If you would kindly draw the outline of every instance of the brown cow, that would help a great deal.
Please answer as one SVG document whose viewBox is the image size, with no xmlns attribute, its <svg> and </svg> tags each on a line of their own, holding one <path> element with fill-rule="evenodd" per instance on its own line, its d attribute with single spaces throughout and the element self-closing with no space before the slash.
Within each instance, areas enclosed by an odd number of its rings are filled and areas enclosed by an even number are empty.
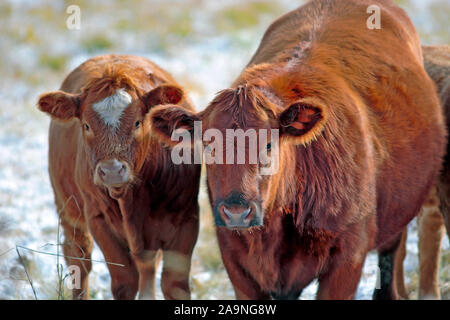
<svg viewBox="0 0 450 320">
<path fill-rule="evenodd" d="M 199 185 L 200 165 L 174 165 L 170 159 L 170 151 L 151 136 L 150 122 L 147 115 L 152 107 L 162 104 L 174 104 L 193 113 L 194 108 L 171 76 L 149 60 L 134 56 L 106 55 L 90 59 L 71 72 L 62 84 L 60 91 L 45 93 L 38 100 L 39 109 L 51 115 L 49 150 L 49 173 L 55 196 L 55 200 L 65 235 L 64 249 L 67 265 L 75 265 L 81 269 L 81 288 L 73 290 L 73 298 L 88 298 L 88 275 L 91 269 L 92 236 L 102 251 L 110 271 L 112 292 L 115 299 L 133 299 L 139 289 L 139 298 L 155 298 L 155 270 L 162 250 L 163 259 L 162 290 L 166 299 L 188 299 L 190 295 L 188 281 L 192 251 L 197 238 L 199 225 L 197 197 Z M 69 257 L 88 259 L 78 260 Z"/>
<path fill-rule="evenodd" d="M 318 0 L 311 2 L 281 17 L 270 26 L 250 63 L 230 88 L 220 92 L 205 110 L 197 114 L 175 107 L 157 107 L 151 111 L 152 126 L 162 141 L 176 146 L 170 138 L 175 129 L 182 128 L 196 132 L 195 120 L 202 120 L 202 132 L 210 137 L 212 128 L 226 136 L 220 143 L 215 140 L 205 149 L 205 155 L 225 162 L 206 164 L 209 195 L 215 218 L 219 243 L 224 263 L 238 299 L 297 298 L 304 287 L 316 278 L 319 282 L 317 299 L 351 299 L 355 294 L 367 252 L 375 248 L 379 250 L 379 263 L 381 270 L 381 289 L 375 291 L 374 298 L 396 298 L 393 276 L 394 255 L 404 228 L 418 213 L 427 196 L 440 167 L 445 144 L 445 128 L 434 86 L 424 69 L 418 36 L 407 15 L 390 1 L 361 0 L 345 1 Z M 261 175 L 268 159 L 252 164 L 248 153 L 244 164 L 235 164 L 224 161 L 225 154 L 237 154 L 244 147 L 227 149 L 230 142 L 226 131 L 254 129 L 267 135 L 279 132 L 279 144 L 263 144 L 264 138 L 258 141 L 258 153 L 272 152 L 272 161 L 278 161 L 279 170 L 271 175 Z M 366 22 L 369 16 L 365 10 L 375 4 L 381 9 L 381 29 L 368 30 Z"/>
<path fill-rule="evenodd" d="M 449 221 L 450 217 L 450 192 L 450 153 L 449 146 L 447 143 L 447 153 L 445 157 L 445 161 L 444 168 L 438 180 L 437 187 L 433 187 L 431 192 L 418 217 L 419 251 L 419 299 L 440 299 L 439 278 L 439 274 L 440 254 L 442 239 L 444 235 L 444 221 L 447 221 L 447 231 L 450 235 Z M 435 81 L 442 104 L 448 127 L 450 123 L 450 48 L 447 44 L 437 46 L 422 46 L 425 68 L 430 77 Z M 406 253 L 406 230 L 396 257 L 399 263 L 396 266 L 396 271 L 397 289 L 401 298 L 408 299 L 408 294 L 404 282 L 403 263 Z"/>
</svg>

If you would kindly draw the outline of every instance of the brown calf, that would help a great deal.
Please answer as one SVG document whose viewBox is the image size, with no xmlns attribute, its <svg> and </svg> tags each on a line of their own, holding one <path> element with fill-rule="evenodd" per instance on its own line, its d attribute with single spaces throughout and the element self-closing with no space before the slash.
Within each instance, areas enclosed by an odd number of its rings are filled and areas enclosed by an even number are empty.
<svg viewBox="0 0 450 320">
<path fill-rule="evenodd" d="M 57 208 L 65 234 L 64 251 L 67 264 L 78 266 L 81 270 L 82 287 L 73 290 L 73 299 L 88 298 L 88 275 L 91 269 L 92 236 L 101 249 L 108 264 L 111 277 L 112 292 L 115 299 L 133 299 L 139 289 L 139 298 L 155 298 L 155 269 L 162 250 L 163 262 L 162 289 L 166 299 L 188 299 L 190 295 L 188 281 L 192 251 L 198 235 L 198 209 L 197 198 L 199 183 L 200 165 L 174 165 L 170 159 L 170 151 L 162 146 L 150 133 L 150 122 L 147 115 L 152 107 L 162 104 L 174 104 L 193 113 L 194 108 L 171 76 L 165 71 L 146 59 L 133 56 L 105 55 L 90 59 L 71 72 L 62 85 L 60 91 L 45 93 L 38 100 L 39 109 L 51 115 L 49 150 L 49 171 Z M 69 257 L 88 259 L 78 260 Z"/>
<path fill-rule="evenodd" d="M 419 251 L 419 272 L 420 276 L 419 287 L 419 299 L 440 299 L 439 278 L 439 269 L 441 244 L 444 233 L 444 221 L 447 221 L 447 231 L 450 235 L 449 221 L 450 215 L 450 208 L 449 204 L 450 198 L 450 168 L 449 164 L 450 158 L 449 146 L 447 143 L 447 152 L 444 167 L 438 179 L 437 186 L 433 188 L 418 217 Z M 447 121 L 447 128 L 450 122 L 450 48 L 447 44 L 438 46 L 422 46 L 425 68 L 431 78 L 435 81 Z M 407 299 L 408 297 L 404 282 L 403 267 L 403 262 L 406 252 L 406 230 L 396 258 L 399 262 L 396 266 L 397 282 L 397 290 L 402 298 Z"/>
<path fill-rule="evenodd" d="M 210 136 L 219 132 L 226 137 L 208 145 L 205 154 L 225 163 L 207 163 L 207 185 L 216 223 L 219 243 L 223 259 L 238 299 L 297 298 L 304 287 L 316 278 L 319 282 L 318 299 L 350 299 L 354 297 L 367 251 L 378 248 L 381 273 L 381 289 L 375 291 L 375 298 L 396 298 L 393 276 L 394 255 L 404 228 L 418 213 L 440 168 L 445 144 L 445 127 L 433 84 L 424 70 L 418 36 L 407 15 L 390 1 L 361 0 L 345 1 L 318 0 L 311 2 L 281 17 L 270 26 L 250 63 L 230 88 L 220 92 L 205 110 L 197 114 L 174 107 L 159 107 L 151 110 L 151 122 L 160 139 L 174 145 L 169 139 L 176 128 L 195 129 L 194 120 L 202 120 L 202 132 Z M 251 162 L 249 153 L 244 164 L 226 163 L 225 154 L 237 155 L 244 147 L 228 149 L 227 144 L 234 141 L 226 135 L 230 129 L 254 130 L 271 135 L 273 129 L 280 134 L 279 143 L 264 144 L 258 136 L 257 153 L 270 154 L 273 162 L 278 160 L 279 170 L 270 176 L 261 174 L 268 161 Z M 372 4 L 381 8 L 382 29 L 367 29 L 367 9 Z"/>
</svg>

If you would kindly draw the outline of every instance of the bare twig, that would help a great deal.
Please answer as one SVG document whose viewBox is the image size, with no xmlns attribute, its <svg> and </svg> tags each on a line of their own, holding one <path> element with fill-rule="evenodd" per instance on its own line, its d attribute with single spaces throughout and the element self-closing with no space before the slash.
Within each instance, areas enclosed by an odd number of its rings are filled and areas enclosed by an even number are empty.
<svg viewBox="0 0 450 320">
<path fill-rule="evenodd" d="M 68 198 L 68 199 L 64 205 L 60 212 L 58 212 L 58 216 L 57 235 L 57 258 L 56 265 L 57 269 L 58 285 L 57 294 L 58 300 L 61 300 L 61 292 L 63 287 L 62 280 L 62 269 L 59 268 L 63 266 L 61 266 L 59 261 L 60 249 L 60 234 L 61 214 L 65 207 L 72 196 Z"/>
<path fill-rule="evenodd" d="M 73 199 L 76 205 L 78 206 L 78 204 L 74 196 L 72 194 L 65 202 L 62 207 L 57 213 L 58 213 L 57 237 L 57 254 L 56 252 L 57 259 L 56 263 L 58 282 L 57 294 L 58 300 L 61 300 L 61 297 L 63 297 L 63 282 L 64 282 L 62 266 L 59 259 L 60 257 L 60 231 L 62 215 L 64 214 L 64 210 L 71 199 Z"/>
<path fill-rule="evenodd" d="M 125 267 L 125 265 L 117 263 L 110 262 L 106 261 L 89 259 L 76 257 L 61 255 L 58 256 L 61 257 L 78 260 L 95 262 L 99 263 L 103 263 L 117 266 L 124 267 Z M 46 252 L 33 249 L 17 245 L 18 248 L 22 248 L 22 249 L 37 253 L 54 256 L 57 256 L 57 254 L 53 253 Z"/>
<path fill-rule="evenodd" d="M 27 277 L 29 283 L 32 289 L 35 299 L 36 300 L 38 300 L 34 286 L 31 278 L 29 274 L 28 273 L 26 266 L 20 254 L 19 249 L 20 246 L 16 246 L 16 251 L 19 258 L 19 260 L 23 267 Z"/>
<path fill-rule="evenodd" d="M 11 248 L 6 251 L 0 254 L 0 257 L 7 254 L 8 253 L 14 250 L 15 250 L 15 248 Z"/>
</svg>

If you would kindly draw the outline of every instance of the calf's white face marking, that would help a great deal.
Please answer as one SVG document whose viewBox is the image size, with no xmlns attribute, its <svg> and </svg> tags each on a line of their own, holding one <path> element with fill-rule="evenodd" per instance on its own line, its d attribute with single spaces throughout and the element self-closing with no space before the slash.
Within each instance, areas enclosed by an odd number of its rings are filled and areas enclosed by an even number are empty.
<svg viewBox="0 0 450 320">
<path fill-rule="evenodd" d="M 118 128 L 122 114 L 125 109 L 132 101 L 132 97 L 128 94 L 124 88 L 120 88 L 122 89 L 117 89 L 115 93 L 94 104 L 93 103 L 93 108 L 107 125 L 114 129 Z"/>
</svg>

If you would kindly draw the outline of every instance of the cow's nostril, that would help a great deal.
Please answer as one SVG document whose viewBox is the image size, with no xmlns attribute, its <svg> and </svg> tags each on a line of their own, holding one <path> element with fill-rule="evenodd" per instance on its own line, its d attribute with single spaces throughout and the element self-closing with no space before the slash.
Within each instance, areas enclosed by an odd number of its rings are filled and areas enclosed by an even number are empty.
<svg viewBox="0 0 450 320">
<path fill-rule="evenodd" d="M 242 219 L 243 219 L 245 220 L 249 215 L 251 211 L 251 208 L 250 207 L 242 213 Z"/>
<path fill-rule="evenodd" d="M 122 165 L 121 169 L 119 171 L 119 175 L 123 177 L 125 175 L 126 171 L 126 166 L 124 165 Z"/>
<path fill-rule="evenodd" d="M 106 173 L 102 170 L 103 169 L 99 167 L 99 170 L 98 170 L 101 177 L 105 177 Z"/>
<path fill-rule="evenodd" d="M 224 222 L 228 222 L 232 217 L 230 212 L 226 208 L 224 205 L 220 205 L 218 209 L 220 217 L 221 217 Z"/>
<path fill-rule="evenodd" d="M 232 219 L 233 217 L 233 215 L 238 216 L 239 216 L 243 219 L 247 218 L 251 211 L 251 209 L 250 207 L 243 211 L 239 212 L 240 211 L 235 212 L 231 212 L 229 209 L 224 206 L 223 209 L 224 212 L 228 218 Z"/>
<path fill-rule="evenodd" d="M 251 221 L 255 215 L 252 206 L 227 206 L 223 204 L 219 206 L 219 214 L 226 226 L 231 227 L 248 227 Z"/>
<path fill-rule="evenodd" d="M 217 206 L 214 213 L 215 221 L 216 225 L 220 227 L 237 228 L 247 228 L 255 226 L 262 226 L 262 218 L 260 214 L 258 202 L 254 201 L 235 203 L 226 203 L 225 201 L 221 201 Z"/>
<path fill-rule="evenodd" d="M 225 207 L 223 207 L 223 210 L 227 217 L 231 219 L 232 217 L 232 213 Z"/>
</svg>

